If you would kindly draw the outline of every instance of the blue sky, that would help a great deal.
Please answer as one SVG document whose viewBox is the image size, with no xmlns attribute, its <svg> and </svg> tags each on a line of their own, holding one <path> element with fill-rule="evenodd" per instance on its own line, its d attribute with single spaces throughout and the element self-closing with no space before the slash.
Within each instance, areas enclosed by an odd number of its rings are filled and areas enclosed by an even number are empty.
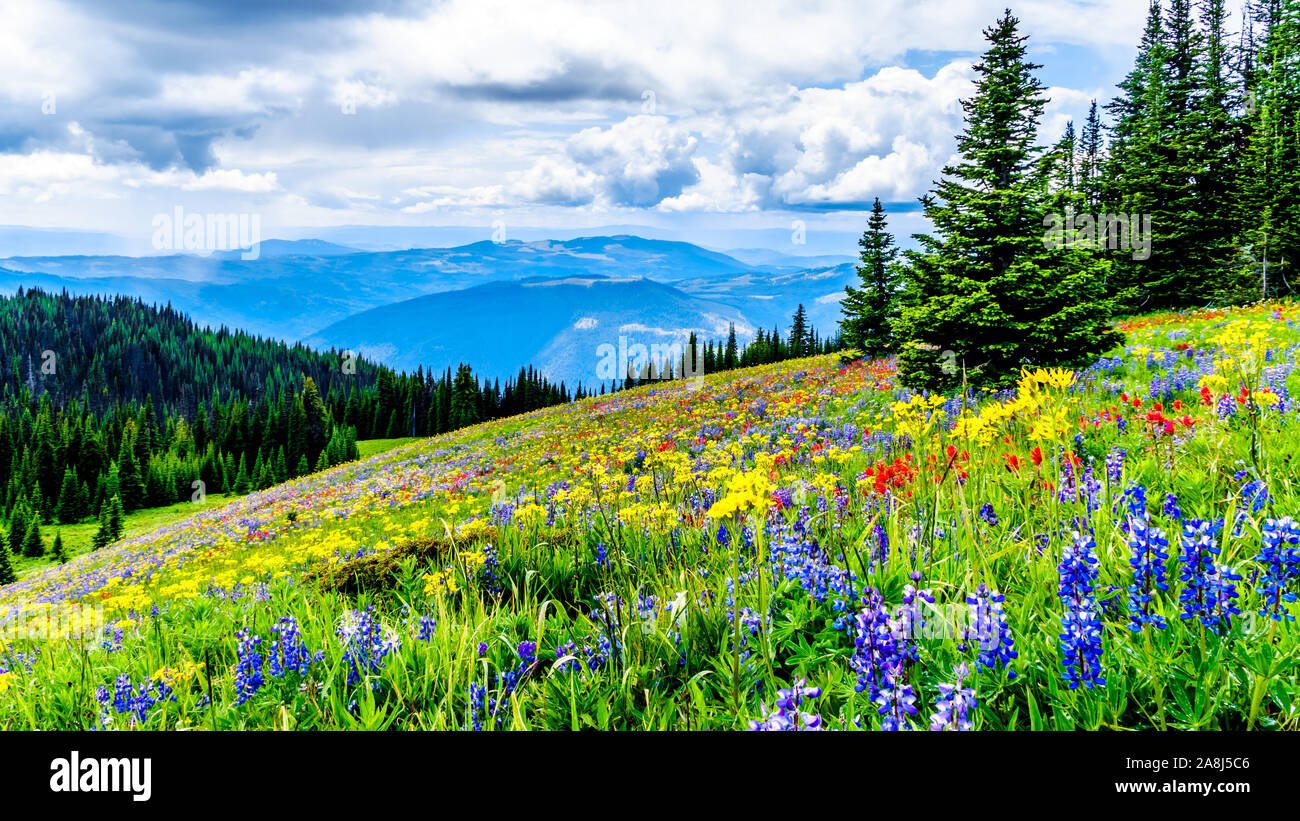
<svg viewBox="0 0 1300 821">
<path fill-rule="evenodd" d="M 336 225 L 484 225 L 556 226 L 570 229 L 611 224 L 750 229 L 786 227 L 798 218 L 814 230 L 850 229 L 861 224 L 860 204 L 873 198 L 908 204 L 924 192 L 950 155 L 982 30 L 999 16 L 1006 0 L 894 0 L 619 2 L 464 0 L 362 3 L 310 0 L 267 6 L 258 2 L 36 2 L 10 9 L 0 44 L 0 224 L 94 229 L 147 238 L 154 215 L 182 207 L 192 213 L 258 213 L 264 237 Z M 1095 97 L 1106 98 L 1130 66 L 1146 10 L 1142 0 L 1028 0 L 1014 4 L 1053 99 L 1043 129 L 1052 138 Z M 898 215 L 900 233 L 918 228 L 915 216 Z"/>
</svg>

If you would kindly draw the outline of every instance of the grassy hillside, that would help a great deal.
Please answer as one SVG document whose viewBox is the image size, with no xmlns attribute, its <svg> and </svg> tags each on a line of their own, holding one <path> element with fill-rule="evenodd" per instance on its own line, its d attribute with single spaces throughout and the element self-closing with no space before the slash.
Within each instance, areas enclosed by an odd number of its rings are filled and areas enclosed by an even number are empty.
<svg viewBox="0 0 1300 821">
<path fill-rule="evenodd" d="M 46 552 L 44 556 L 37 558 L 14 556 L 15 568 L 21 577 L 55 565 L 51 552 L 56 535 L 61 536 L 67 556 L 72 560 L 91 551 L 93 537 L 99 525 L 95 520 L 74 524 L 45 526 L 42 534 Z M 195 502 L 182 502 L 167 506 L 137 510 L 126 514 L 124 518 L 124 538 L 131 539 L 147 534 L 161 527 L 194 515 L 200 509 Z M 212 494 L 207 496 L 202 504 L 215 506 L 220 505 L 232 497 L 224 494 Z"/>
<path fill-rule="evenodd" d="M 1239 311 L 1153 315 L 1122 324 L 1127 343 L 1082 372 L 1028 372 L 1015 391 L 957 397 L 914 395 L 895 386 L 890 360 L 843 366 L 828 356 L 709 377 L 698 391 L 685 383 L 637 389 L 419 441 L 205 510 L 0 590 L 0 609 L 16 625 L 47 614 L 46 602 L 102 606 L 108 626 L 93 642 L 10 640 L 0 654 L 0 728 L 692 728 L 1101 728 L 1295 728 L 1297 512 L 1296 306 L 1278 303 Z"/>
<path fill-rule="evenodd" d="M 375 439 L 358 441 L 357 445 L 360 457 L 364 459 L 380 454 L 401 446 L 419 440 L 409 437 L 407 438 Z"/>
</svg>

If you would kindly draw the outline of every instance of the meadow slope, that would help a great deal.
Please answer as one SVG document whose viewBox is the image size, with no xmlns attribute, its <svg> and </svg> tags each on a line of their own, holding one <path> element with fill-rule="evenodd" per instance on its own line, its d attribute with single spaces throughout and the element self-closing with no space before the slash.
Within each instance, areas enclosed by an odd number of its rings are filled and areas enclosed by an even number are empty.
<svg viewBox="0 0 1300 821">
<path fill-rule="evenodd" d="M 223 504 L 0 588 L 0 728 L 793 729 L 1296 728 L 1298 513 L 1297 307 L 1287 302 L 1245 309 L 1148 316 L 1121 323 L 1127 344 L 1080 372 L 1032 371 L 1003 393 L 924 397 L 895 386 L 891 360 L 844 365 L 828 356 L 626 391 L 427 439 Z M 89 641 L 72 614 L 104 618 Z"/>
</svg>

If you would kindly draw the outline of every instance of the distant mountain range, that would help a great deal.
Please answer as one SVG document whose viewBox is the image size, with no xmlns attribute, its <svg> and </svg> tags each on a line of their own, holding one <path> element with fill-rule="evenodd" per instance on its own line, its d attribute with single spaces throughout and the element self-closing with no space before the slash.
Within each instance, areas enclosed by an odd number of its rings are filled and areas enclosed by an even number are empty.
<svg viewBox="0 0 1300 821">
<path fill-rule="evenodd" d="M 824 334 L 835 333 L 844 286 L 856 277 L 847 257 L 794 257 L 762 249 L 738 252 L 746 260 L 683 242 L 619 235 L 562 240 L 479 242 L 457 247 L 374 252 L 322 240 L 264 240 L 257 260 L 242 260 L 238 252 L 140 257 L 102 255 L 22 257 L 0 260 L 0 292 L 9 293 L 21 286 L 80 294 L 137 296 L 148 303 L 169 304 L 202 324 L 233 327 L 273 338 L 356 350 L 399 369 L 442 369 L 467 360 L 485 377 L 512 376 L 521 363 L 531 362 L 552 379 L 590 382 L 595 347 L 633 331 L 646 343 L 681 338 L 694 329 L 703 338 L 723 339 L 731 322 L 744 339 L 760 327 L 786 329 L 796 304 L 804 304 L 813 325 Z"/>
<path fill-rule="evenodd" d="M 463 361 L 472 363 L 477 373 L 505 377 L 524 363 L 534 363 L 546 378 L 590 385 L 613 377 L 598 372 L 601 346 L 621 347 L 683 344 L 691 332 L 708 339 L 726 338 L 730 324 L 735 322 L 738 335 L 749 336 L 756 330 L 735 307 L 689 295 L 670 285 L 643 278 L 613 278 L 593 275 L 494 282 L 462 290 L 433 294 L 362 312 L 332 325 L 305 340 L 308 345 L 324 348 L 335 346 L 405 371 Z"/>
</svg>

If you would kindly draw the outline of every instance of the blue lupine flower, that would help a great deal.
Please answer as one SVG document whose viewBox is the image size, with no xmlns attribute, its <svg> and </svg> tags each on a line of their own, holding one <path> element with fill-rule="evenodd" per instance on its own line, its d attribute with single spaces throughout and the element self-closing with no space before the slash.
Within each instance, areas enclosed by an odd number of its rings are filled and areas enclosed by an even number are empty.
<svg viewBox="0 0 1300 821">
<path fill-rule="evenodd" d="M 476 682 L 470 682 L 469 689 L 470 727 L 474 731 L 483 731 L 482 717 L 488 712 L 489 706 L 486 701 L 486 689 L 483 685 Z M 495 703 L 491 707 L 495 707 Z"/>
<path fill-rule="evenodd" d="M 419 616 L 418 623 L 417 640 L 424 642 L 430 642 L 434 638 L 436 630 L 437 622 L 431 613 Z"/>
<path fill-rule="evenodd" d="M 1168 590 L 1166 562 L 1168 558 L 1166 550 L 1168 543 L 1164 531 L 1151 525 L 1149 519 L 1145 515 L 1130 517 L 1129 522 L 1129 543 L 1132 553 L 1129 563 L 1133 574 L 1128 590 L 1128 599 L 1130 619 L 1129 628 L 1135 632 L 1140 631 L 1148 623 L 1162 630 L 1167 626 L 1163 617 L 1155 609 L 1158 591 Z"/>
<path fill-rule="evenodd" d="M 152 683 L 144 681 L 137 688 L 133 683 L 129 674 L 124 673 L 116 677 L 112 693 L 105 686 L 97 688 L 95 696 L 101 707 L 98 728 L 107 728 L 110 716 L 109 707 L 118 714 L 128 716 L 132 726 L 145 723 L 150 709 L 157 704 L 166 701 L 175 701 L 176 697 L 170 685 L 163 679 L 155 679 Z"/>
<path fill-rule="evenodd" d="M 1167 493 L 1162 508 L 1162 512 L 1166 517 L 1174 519 L 1182 519 L 1183 514 L 1179 505 L 1178 497 L 1172 493 Z"/>
<path fill-rule="evenodd" d="M 1198 619 L 1204 626 L 1217 630 L 1220 625 L 1220 596 L 1227 592 L 1217 578 L 1218 570 L 1215 559 L 1221 552 L 1215 541 L 1210 522 L 1198 519 L 1190 519 L 1184 523 L 1180 545 L 1180 579 L 1185 583 L 1179 597 L 1183 610 L 1179 617 L 1184 620 Z M 1235 599 L 1235 586 L 1230 586 Z"/>
<path fill-rule="evenodd" d="M 887 565 L 890 546 L 889 535 L 881 523 L 877 522 L 873 528 L 872 541 L 876 548 L 871 551 L 871 557 L 868 572 L 873 573 L 877 570 L 878 566 L 882 568 Z"/>
<path fill-rule="evenodd" d="M 850 665 L 857 674 L 856 692 L 867 691 L 873 702 L 883 681 L 886 669 L 899 662 L 900 649 L 881 595 L 875 588 L 870 588 L 863 596 L 864 607 L 855 618 L 855 649 Z"/>
<path fill-rule="evenodd" d="M 246 629 L 238 632 L 237 661 L 234 674 L 234 683 L 236 691 L 236 705 L 241 705 L 250 699 L 260 688 L 264 682 L 263 672 L 264 658 L 260 651 L 262 639 Z"/>
<path fill-rule="evenodd" d="M 724 523 L 720 521 L 715 537 L 716 540 L 719 545 L 724 548 L 728 546 L 730 542 L 730 536 Z"/>
<path fill-rule="evenodd" d="M 1064 680 L 1072 690 L 1081 684 L 1088 689 L 1106 684 L 1101 675 L 1102 631 L 1098 608 L 1094 595 L 1098 574 L 1095 541 L 1091 534 L 1074 531 L 1071 540 L 1063 547 L 1063 557 L 1058 567 L 1059 583 L 1058 594 L 1064 606 L 1060 644 Z"/>
<path fill-rule="evenodd" d="M 996 526 L 998 523 L 998 519 L 991 503 L 986 502 L 981 507 L 978 514 L 980 518 L 990 525 Z"/>
<path fill-rule="evenodd" d="M 967 638 L 977 640 L 979 648 L 977 659 L 979 666 L 990 670 L 1005 669 L 1008 680 L 1015 680 L 1016 674 L 1010 663 L 1019 656 L 1014 647 L 1014 639 L 1002 606 L 1006 597 L 995 590 L 990 590 L 986 584 L 981 584 L 974 595 L 965 599 L 970 608 L 971 626 L 967 628 Z"/>
<path fill-rule="evenodd" d="M 1257 560 L 1263 567 L 1257 587 L 1264 599 L 1264 607 L 1259 610 L 1260 615 L 1266 615 L 1276 621 L 1294 620 L 1294 616 L 1287 611 L 1283 604 L 1296 602 L 1297 596 L 1292 588 L 1300 576 L 1300 550 L 1296 546 L 1300 541 L 1300 524 L 1290 517 L 1270 519 L 1264 523 L 1262 535 L 1262 547 Z"/>
<path fill-rule="evenodd" d="M 344 649 L 343 660 L 348 669 L 347 682 L 350 686 L 366 676 L 382 671 L 387 662 L 387 657 L 399 647 L 401 640 L 397 634 L 387 630 L 374 618 L 372 608 L 368 607 L 364 610 L 354 610 L 347 612 L 336 632 L 343 640 Z"/>
<path fill-rule="evenodd" d="M 1248 506 L 1251 513 L 1259 513 L 1271 499 L 1267 486 L 1262 480 L 1254 480 L 1243 485 L 1241 499 L 1243 506 Z"/>
<path fill-rule="evenodd" d="M 822 716 L 800 710 L 805 700 L 815 700 L 821 696 L 822 690 L 817 687 L 807 687 L 804 679 L 800 678 L 796 680 L 791 688 L 777 690 L 776 711 L 766 717 L 761 721 L 753 720 L 749 721 L 749 731 L 814 731 L 823 729 Z"/>
<path fill-rule="evenodd" d="M 977 705 L 975 689 L 963 686 L 965 679 L 969 673 L 966 663 L 961 661 L 954 669 L 956 680 L 954 684 L 940 683 L 938 687 L 940 694 L 936 701 L 936 711 L 931 717 L 931 730 L 936 731 L 948 730 L 961 731 L 970 731 L 973 727 L 973 722 L 970 716 L 970 710 Z"/>
<path fill-rule="evenodd" d="M 270 628 L 277 636 L 271 643 L 269 655 L 269 672 L 272 677 L 279 678 L 289 671 L 297 672 L 301 676 L 306 676 L 313 661 L 321 661 L 324 657 L 323 651 L 319 651 L 315 654 L 310 653 L 304 645 L 299 625 L 295 617 L 291 615 L 280 618 L 279 623 Z"/>
<path fill-rule="evenodd" d="M 873 700 L 880 705 L 877 712 L 882 716 L 881 729 L 887 731 L 899 731 L 911 729 L 907 717 L 917 713 L 919 709 L 915 706 L 916 696 L 912 687 L 904 682 L 901 665 L 895 663 L 884 671 L 881 685 Z"/>
</svg>

